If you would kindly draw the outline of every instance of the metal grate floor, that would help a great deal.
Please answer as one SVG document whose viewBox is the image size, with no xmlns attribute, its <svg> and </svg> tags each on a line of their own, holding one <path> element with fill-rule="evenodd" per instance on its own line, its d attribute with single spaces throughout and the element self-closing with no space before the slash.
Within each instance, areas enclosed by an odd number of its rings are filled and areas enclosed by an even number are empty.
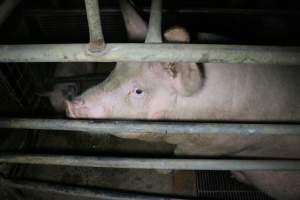
<svg viewBox="0 0 300 200">
<path fill-rule="evenodd" d="M 231 177 L 231 173 L 228 171 L 196 171 L 196 181 L 197 195 L 200 199 L 205 198 L 203 199 L 237 200 L 273 200 L 263 193 L 251 187 L 241 183 Z"/>
</svg>

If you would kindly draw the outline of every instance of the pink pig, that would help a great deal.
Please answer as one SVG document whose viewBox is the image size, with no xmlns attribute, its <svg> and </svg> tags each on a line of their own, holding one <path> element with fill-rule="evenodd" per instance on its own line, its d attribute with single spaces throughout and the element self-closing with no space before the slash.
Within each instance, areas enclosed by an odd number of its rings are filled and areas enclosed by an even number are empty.
<svg viewBox="0 0 300 200">
<path fill-rule="evenodd" d="M 243 121 L 300 121 L 300 68 L 296 66 L 287 66 L 210 64 L 199 65 L 195 63 L 119 62 L 111 74 L 104 82 L 89 89 L 71 101 L 66 101 L 66 113 L 70 118 L 104 119 L 112 118 L 125 119 L 159 119 L 182 120 L 221 120 L 230 121 L 234 120 Z M 195 136 L 191 138 L 183 136 L 173 136 L 156 138 L 153 140 L 162 140 L 177 145 L 176 154 L 193 155 L 216 155 L 280 157 L 300 158 L 300 142 L 299 137 L 267 137 L 259 136 L 255 137 L 230 136 L 226 136 Z M 242 181 L 254 185 L 277 199 L 300 199 L 300 187 L 299 172 L 239 172 L 232 173 Z M 125 20 L 129 38 L 134 38 L 138 39 L 145 38 L 147 26 L 130 5 L 121 0 L 121 7 Z M 165 42 L 189 42 L 189 34 L 184 28 L 174 27 L 164 33 Z M 136 138 L 145 139 L 137 134 Z M 282 180 L 282 186 L 278 186 Z"/>
</svg>

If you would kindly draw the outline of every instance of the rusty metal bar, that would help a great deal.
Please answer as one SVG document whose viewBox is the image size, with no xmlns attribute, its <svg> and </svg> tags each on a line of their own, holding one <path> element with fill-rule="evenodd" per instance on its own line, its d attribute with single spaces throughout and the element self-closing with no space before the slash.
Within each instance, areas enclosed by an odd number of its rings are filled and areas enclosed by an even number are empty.
<svg viewBox="0 0 300 200">
<path fill-rule="evenodd" d="M 102 62 L 135 61 L 142 61 L 146 62 L 150 61 L 171 62 L 187 62 L 210 63 L 239 63 L 244 64 L 248 63 L 257 64 L 271 64 L 296 65 L 300 63 L 300 47 L 287 47 L 265 46 L 251 46 L 229 45 L 215 45 L 193 44 L 106 44 L 105 48 L 100 52 L 96 53 L 92 53 L 88 51 L 89 45 L 85 44 L 40 44 L 38 45 L 0 45 L 0 62 Z"/>
<path fill-rule="evenodd" d="M 20 0 L 5 0 L 1 2 L 3 3 L 1 4 L 0 5 L 0 27 L 2 24 L 7 18 L 18 4 L 19 4 Z"/>
<path fill-rule="evenodd" d="M 129 136 L 133 133 L 146 134 L 152 133 L 164 136 L 175 134 L 194 135 L 214 135 L 218 134 L 223 135 L 234 134 L 247 136 L 256 135 L 260 136 L 263 135 L 279 135 L 300 136 L 300 124 L 245 124 L 223 123 L 211 123 L 189 122 L 167 122 L 139 121 L 117 121 L 107 120 L 103 121 L 81 120 L 36 119 L 28 119 L 13 118 L 9 119 L 0 119 L 0 128 L 15 129 L 27 129 L 50 130 L 76 131 L 87 132 L 90 134 L 104 135 L 111 134 L 120 134 L 122 137 Z"/>
<path fill-rule="evenodd" d="M 114 168 L 148 169 L 157 169 L 180 170 L 300 170 L 300 160 L 268 160 L 222 159 L 184 159 L 176 158 L 178 159 L 162 158 L 139 158 L 117 157 L 104 157 L 92 156 L 58 155 L 24 154 L 0 154 L 0 163 L 26 164 L 41 165 L 61 165 L 66 166 L 89 167 Z"/>
<path fill-rule="evenodd" d="M 85 4 L 88 22 L 89 31 L 90 37 L 90 48 L 89 50 L 93 52 L 94 51 L 102 50 L 104 48 L 105 44 L 103 35 L 102 30 L 101 22 L 99 5 L 98 0 L 85 0 Z"/>
<path fill-rule="evenodd" d="M 146 43 L 162 43 L 161 22 L 162 24 L 162 0 L 152 0 L 151 6 L 150 17 L 147 35 L 146 38 Z"/>
<path fill-rule="evenodd" d="M 116 191 L 98 188 L 93 188 L 74 186 L 50 183 L 45 181 L 39 181 L 35 180 L 35 181 L 30 180 L 18 179 L 11 179 L 0 177 L 0 185 L 5 188 L 10 188 L 22 190 L 37 191 L 43 192 L 47 192 L 64 195 L 75 197 L 86 198 L 93 198 L 104 200 L 102 199 L 109 200 L 136 200 L 140 199 L 145 200 L 184 200 L 181 198 L 179 198 L 164 196 L 155 195 L 151 194 L 131 193 L 123 191 Z"/>
</svg>

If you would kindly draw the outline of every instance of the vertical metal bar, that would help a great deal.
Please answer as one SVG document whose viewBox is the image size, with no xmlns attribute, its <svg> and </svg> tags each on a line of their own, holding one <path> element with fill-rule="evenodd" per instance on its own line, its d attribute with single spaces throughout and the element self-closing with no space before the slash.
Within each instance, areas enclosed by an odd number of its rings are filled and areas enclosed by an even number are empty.
<svg viewBox="0 0 300 200">
<path fill-rule="evenodd" d="M 148 31 L 146 38 L 146 43 L 162 43 L 161 25 L 162 19 L 162 0 L 152 0 L 150 15 L 150 17 Z"/>
<path fill-rule="evenodd" d="M 88 24 L 89 28 L 90 44 L 90 51 L 96 51 L 101 50 L 104 48 L 105 44 L 103 35 L 102 30 L 100 15 L 100 12 L 98 0 L 85 0 L 85 4 L 87 16 Z"/>
<path fill-rule="evenodd" d="M 0 27 L 2 24 L 7 18 L 18 4 L 21 1 L 19 0 L 4 0 L 0 6 Z"/>
</svg>

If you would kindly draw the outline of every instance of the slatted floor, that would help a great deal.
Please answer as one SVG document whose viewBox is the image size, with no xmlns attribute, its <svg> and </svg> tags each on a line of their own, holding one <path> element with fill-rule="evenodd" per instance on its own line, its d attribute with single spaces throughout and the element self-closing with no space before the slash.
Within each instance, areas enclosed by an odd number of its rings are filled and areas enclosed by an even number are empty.
<svg viewBox="0 0 300 200">
<path fill-rule="evenodd" d="M 249 186 L 240 183 L 231 177 L 231 173 L 228 171 L 197 171 L 196 175 L 196 179 L 197 195 L 200 199 L 206 199 L 229 200 L 273 200 L 267 196 L 263 193 Z"/>
</svg>

